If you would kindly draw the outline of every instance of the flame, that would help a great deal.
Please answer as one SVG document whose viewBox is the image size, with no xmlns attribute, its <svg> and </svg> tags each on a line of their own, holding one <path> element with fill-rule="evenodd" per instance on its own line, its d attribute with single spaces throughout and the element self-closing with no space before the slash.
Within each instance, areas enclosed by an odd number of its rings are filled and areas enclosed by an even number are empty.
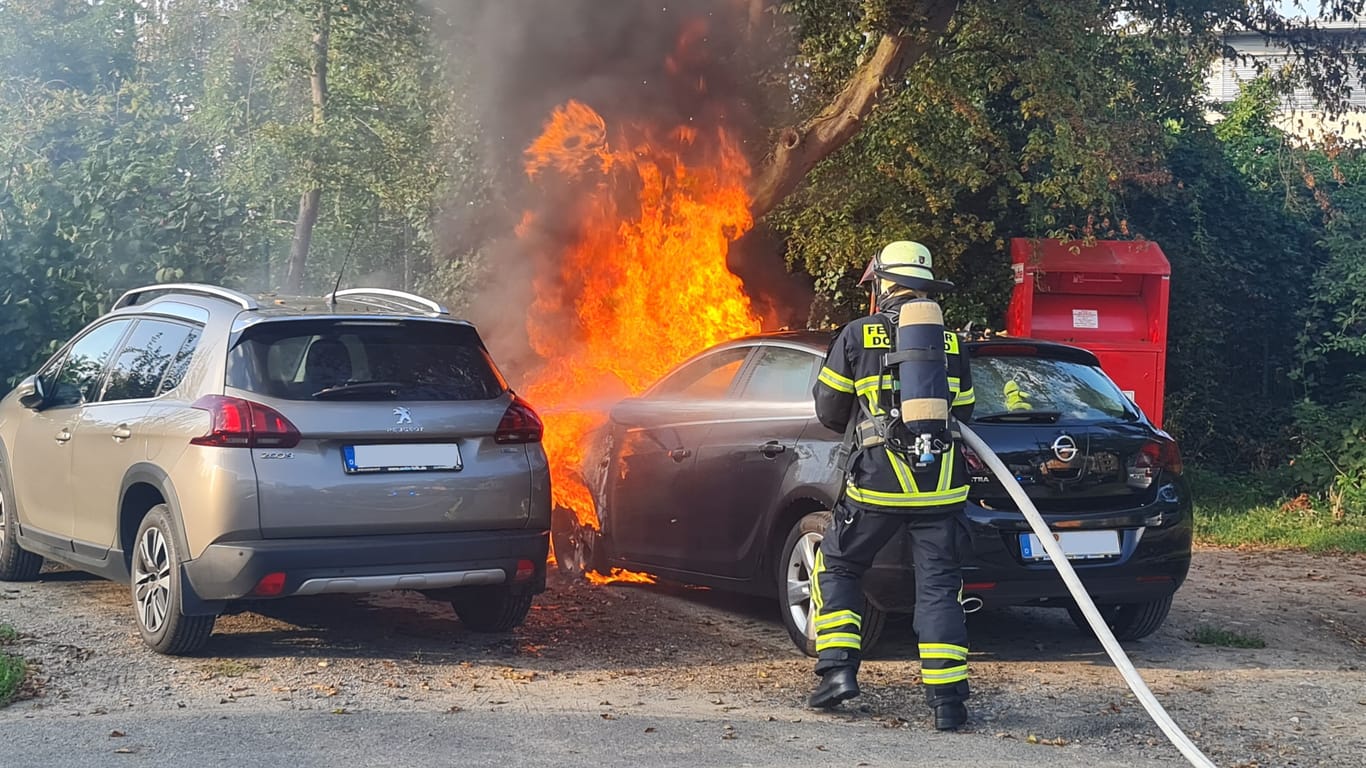
<svg viewBox="0 0 1366 768">
<path fill-rule="evenodd" d="M 581 525 L 599 529 L 597 506 L 578 469 L 584 465 L 585 438 L 605 420 L 606 397 L 638 394 L 683 360 L 716 343 L 760 331 L 760 322 L 738 277 L 729 271 L 726 261 L 730 243 L 752 227 L 746 186 L 751 171 L 738 142 L 724 128 L 627 122 L 612 125 L 586 103 L 570 101 L 553 110 L 541 134 L 525 150 L 525 171 L 536 186 L 563 192 L 537 210 L 527 212 L 516 232 L 531 251 L 552 247 L 554 267 L 539 275 L 526 324 L 532 348 L 544 362 L 529 377 L 525 393 L 546 419 L 544 446 L 550 458 L 554 504 L 572 510 Z M 653 577 L 613 569 L 613 577 L 589 576 L 596 583 L 626 580 L 653 583 Z"/>
<path fill-rule="evenodd" d="M 635 583 L 652 584 L 656 583 L 656 577 L 650 574 L 634 572 L 619 568 L 612 568 L 608 574 L 604 575 L 591 571 L 586 571 L 584 575 L 589 582 L 596 585 L 605 585 L 613 583 Z"/>
</svg>

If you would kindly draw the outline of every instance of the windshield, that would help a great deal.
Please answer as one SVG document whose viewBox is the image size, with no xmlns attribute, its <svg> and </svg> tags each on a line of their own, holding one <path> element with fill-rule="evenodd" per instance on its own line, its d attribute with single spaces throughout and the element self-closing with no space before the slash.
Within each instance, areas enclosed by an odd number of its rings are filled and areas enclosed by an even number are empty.
<svg viewBox="0 0 1366 768">
<path fill-rule="evenodd" d="M 975 398 L 974 419 L 991 419 L 1010 414 L 1026 418 L 1030 413 L 1047 414 L 1053 423 L 1069 423 L 1120 420 L 1132 421 L 1138 418 L 1137 412 L 1119 388 L 1098 368 L 1073 362 L 1030 356 L 999 356 L 981 355 L 971 359 Z"/>
<path fill-rule="evenodd" d="M 376 321 L 310 320 L 268 322 L 249 328 L 229 354 L 226 381 L 227 386 L 286 400 L 390 400 L 394 399 L 440 401 L 494 399 L 507 389 L 473 328 L 460 324 L 426 321 Z"/>
</svg>

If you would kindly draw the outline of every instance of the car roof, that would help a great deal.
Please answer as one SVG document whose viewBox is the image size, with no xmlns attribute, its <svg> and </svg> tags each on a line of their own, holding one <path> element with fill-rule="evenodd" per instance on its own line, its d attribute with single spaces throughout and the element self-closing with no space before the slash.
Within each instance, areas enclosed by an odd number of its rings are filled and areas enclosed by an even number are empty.
<svg viewBox="0 0 1366 768">
<path fill-rule="evenodd" d="M 217 286 L 191 283 L 149 285 L 128 291 L 115 302 L 111 312 L 159 312 L 204 321 L 210 313 L 228 310 L 239 317 L 239 325 L 270 319 L 295 318 L 319 319 L 353 317 L 359 315 L 393 318 L 414 318 L 439 319 L 468 324 L 451 318 L 446 307 L 432 300 L 412 293 L 382 288 L 361 288 L 341 290 L 333 294 L 317 297 L 277 295 L 272 293 L 252 295 Z"/>
<path fill-rule="evenodd" d="M 1084 365 L 1099 366 L 1099 361 L 1093 353 L 1081 347 L 1054 341 L 993 334 L 985 337 L 975 337 L 966 341 L 965 345 L 971 356 L 1034 356 L 1073 362 Z M 824 356 L 839 329 L 832 329 L 783 330 L 750 335 L 717 345 L 713 350 L 731 347 L 770 344 L 800 347 Z"/>
</svg>

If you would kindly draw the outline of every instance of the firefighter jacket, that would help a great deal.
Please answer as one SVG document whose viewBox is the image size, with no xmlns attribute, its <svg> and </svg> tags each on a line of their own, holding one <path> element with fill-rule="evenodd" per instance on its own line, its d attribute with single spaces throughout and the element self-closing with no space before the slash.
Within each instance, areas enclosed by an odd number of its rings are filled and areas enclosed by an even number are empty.
<svg viewBox="0 0 1366 768">
<path fill-rule="evenodd" d="M 833 342 L 814 388 L 815 408 L 820 423 L 833 430 L 845 432 L 851 419 L 859 420 L 852 461 L 846 480 L 845 499 L 856 506 L 884 513 L 938 514 L 960 510 L 968 495 L 968 478 L 958 439 L 932 463 L 921 469 L 915 469 L 914 460 L 900 454 L 874 438 L 868 439 L 866 414 L 885 415 L 898 405 L 899 387 L 895 368 L 884 367 L 883 355 L 893 351 L 897 317 L 905 298 L 898 297 L 874 314 L 847 324 Z M 957 420 L 969 420 L 975 399 L 968 360 L 955 333 L 944 333 L 949 397 L 953 415 Z"/>
</svg>

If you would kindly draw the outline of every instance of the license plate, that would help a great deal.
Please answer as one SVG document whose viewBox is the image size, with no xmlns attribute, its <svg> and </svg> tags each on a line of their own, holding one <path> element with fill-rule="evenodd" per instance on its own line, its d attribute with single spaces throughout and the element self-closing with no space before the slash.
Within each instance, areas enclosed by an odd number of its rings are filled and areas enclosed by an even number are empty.
<svg viewBox="0 0 1366 768">
<path fill-rule="evenodd" d="M 453 443 L 423 444 L 343 446 L 344 469 L 348 473 L 402 472 L 413 471 L 459 470 L 463 467 L 458 445 Z"/>
<path fill-rule="evenodd" d="M 1068 559 L 1094 559 L 1112 557 L 1120 554 L 1119 532 L 1115 531 L 1072 531 L 1055 533 L 1054 538 L 1061 546 Z M 1034 533 L 1020 535 L 1020 545 L 1023 558 L 1027 560 L 1046 560 L 1048 556 L 1038 537 Z"/>
</svg>

